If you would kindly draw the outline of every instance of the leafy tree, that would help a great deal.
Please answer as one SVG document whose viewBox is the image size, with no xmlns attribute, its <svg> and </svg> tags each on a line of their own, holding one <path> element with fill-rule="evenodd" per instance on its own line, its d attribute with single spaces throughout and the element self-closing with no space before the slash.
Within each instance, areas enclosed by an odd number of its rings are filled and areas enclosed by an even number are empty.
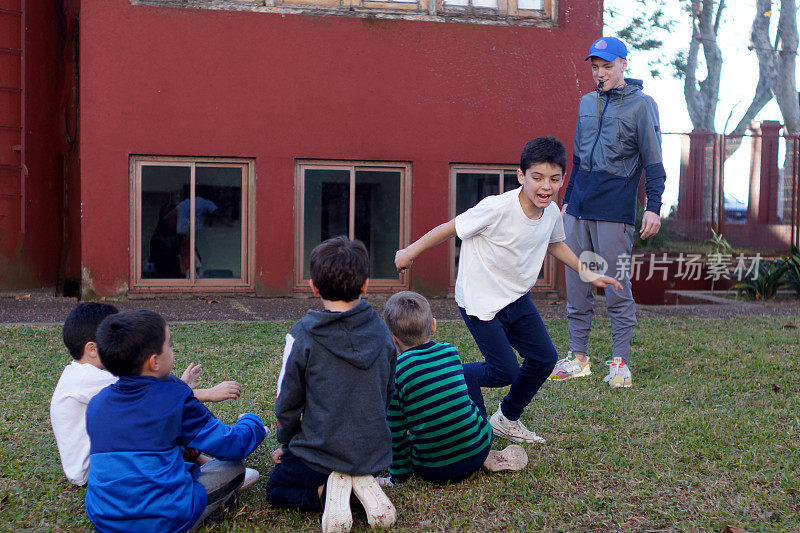
<svg viewBox="0 0 800 533">
<path fill-rule="evenodd" d="M 606 25 L 610 27 L 614 35 L 626 42 L 632 49 L 644 52 L 654 52 L 660 50 L 677 22 L 667 14 L 668 0 L 606 0 L 604 4 L 604 14 Z M 650 53 L 646 55 L 647 63 L 650 68 L 650 75 L 655 78 L 661 78 L 664 68 L 675 67 L 675 60 L 663 54 Z"/>
<path fill-rule="evenodd" d="M 796 0 L 755 0 L 756 7 L 750 32 L 751 48 L 759 61 L 759 77 L 753 99 L 731 134 L 736 135 L 745 133 L 749 125 L 761 109 L 774 97 L 779 107 L 788 133 L 800 133 L 800 106 L 797 95 L 796 70 L 798 43 L 797 8 Z M 673 57 L 666 57 L 662 54 L 648 61 L 653 75 L 657 77 L 666 64 L 674 67 L 672 75 L 684 79 L 684 94 L 692 124 L 696 130 L 714 132 L 723 57 L 717 41 L 726 0 L 677 0 L 692 26 L 692 34 L 688 49 L 684 48 Z M 665 8 L 676 3 L 665 0 L 637 0 L 631 3 L 620 0 L 607 0 L 605 8 L 606 24 L 637 51 L 655 51 L 660 49 L 663 43 L 661 36 L 668 35 L 670 29 L 683 21 L 671 18 Z M 698 80 L 698 76 L 704 69 L 706 73 L 704 80 Z"/>
</svg>

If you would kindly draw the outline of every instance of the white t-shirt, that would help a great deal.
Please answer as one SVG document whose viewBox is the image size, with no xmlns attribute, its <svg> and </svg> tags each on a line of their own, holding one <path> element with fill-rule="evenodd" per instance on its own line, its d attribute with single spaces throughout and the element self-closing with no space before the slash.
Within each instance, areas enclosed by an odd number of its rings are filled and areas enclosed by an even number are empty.
<svg viewBox="0 0 800 533">
<path fill-rule="evenodd" d="M 90 442 L 86 427 L 86 412 L 89 401 L 104 388 L 116 382 L 118 378 L 107 371 L 98 368 L 88 363 L 84 364 L 73 361 L 70 365 L 66 366 L 57 384 L 51 400 L 50 409 L 51 424 L 58 448 L 64 473 L 70 482 L 77 485 L 84 485 L 87 480 L 90 457 Z"/>
<path fill-rule="evenodd" d="M 455 302 L 469 314 L 485 321 L 491 320 L 497 312 L 529 292 L 538 278 L 549 244 L 566 240 L 559 207 L 554 203 L 548 204 L 539 220 L 532 220 L 526 216 L 519 201 L 520 188 L 487 198 L 455 218 L 456 233 L 462 241 L 455 291 Z"/>
</svg>

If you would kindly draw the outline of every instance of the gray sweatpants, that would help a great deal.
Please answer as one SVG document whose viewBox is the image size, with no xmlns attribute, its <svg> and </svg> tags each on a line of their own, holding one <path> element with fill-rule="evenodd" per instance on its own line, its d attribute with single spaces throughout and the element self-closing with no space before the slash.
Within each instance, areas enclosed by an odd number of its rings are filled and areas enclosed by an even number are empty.
<svg viewBox="0 0 800 533">
<path fill-rule="evenodd" d="M 207 504 L 203 513 L 192 528 L 196 528 L 210 515 L 219 508 L 232 496 L 236 493 L 244 478 L 245 468 L 244 463 L 240 461 L 225 461 L 213 459 L 207 463 L 201 466 L 201 474 L 197 480 L 205 487 L 207 494 Z"/>
<path fill-rule="evenodd" d="M 635 312 L 635 303 L 632 296 L 629 272 L 618 276 L 618 268 L 626 272 L 629 268 L 631 251 L 632 253 L 634 225 L 621 223 L 580 219 L 565 213 L 564 223 L 567 245 L 578 257 L 585 251 L 591 251 L 605 259 L 608 266 L 606 275 L 617 278 L 623 287 L 621 292 L 609 288 L 605 289 L 607 310 L 610 317 L 613 348 L 613 357 L 621 357 L 627 364 L 630 353 L 630 346 L 636 321 Z M 569 338 L 569 349 L 574 353 L 587 354 L 589 338 L 594 314 L 594 298 L 591 284 L 581 280 L 578 274 L 566 266 L 566 277 L 567 307 Z M 627 256 L 628 260 L 620 262 L 618 258 Z"/>
</svg>

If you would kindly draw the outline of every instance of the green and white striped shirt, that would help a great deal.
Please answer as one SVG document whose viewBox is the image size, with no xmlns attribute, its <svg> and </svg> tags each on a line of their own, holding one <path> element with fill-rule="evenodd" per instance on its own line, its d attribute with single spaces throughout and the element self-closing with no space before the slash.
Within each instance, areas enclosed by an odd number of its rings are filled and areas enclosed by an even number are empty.
<svg viewBox="0 0 800 533">
<path fill-rule="evenodd" d="M 443 467 L 466 459 L 484 451 L 491 446 L 492 432 L 489 424 L 469 397 L 458 352 L 452 344 L 430 342 L 405 351 L 398 356 L 395 379 L 395 389 L 388 413 L 388 421 L 392 436 L 393 460 L 388 472 L 399 481 L 411 476 L 414 466 L 421 466 L 430 468 Z"/>
</svg>

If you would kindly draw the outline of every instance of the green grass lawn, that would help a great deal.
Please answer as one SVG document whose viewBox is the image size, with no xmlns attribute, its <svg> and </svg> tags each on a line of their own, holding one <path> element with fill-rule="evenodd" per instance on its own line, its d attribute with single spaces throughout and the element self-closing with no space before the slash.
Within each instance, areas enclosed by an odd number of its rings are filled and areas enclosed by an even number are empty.
<svg viewBox="0 0 800 533">
<path fill-rule="evenodd" d="M 437 486 L 417 479 L 387 492 L 399 511 L 397 529 L 408 531 L 511 530 L 586 531 L 722 530 L 727 524 L 753 531 L 800 531 L 800 373 L 797 329 L 782 327 L 789 322 L 800 323 L 799 317 L 742 317 L 724 321 L 681 318 L 639 320 L 633 348 L 634 389 L 611 391 L 601 382 L 609 349 L 608 320 L 598 320 L 592 348 L 597 356 L 593 376 L 572 382 L 546 383 L 524 415 L 525 423 L 549 440 L 545 445 L 527 446 L 530 464 L 523 472 L 477 476 L 457 486 Z M 57 327 L 0 327 L 0 529 L 56 531 L 90 530 L 83 506 L 84 489 L 71 486 L 63 476 L 49 422 L 49 399 L 63 366 L 70 362 Z M 204 364 L 204 386 L 225 379 L 239 380 L 245 389 L 239 400 L 210 406 L 224 422 L 233 423 L 239 413 L 253 411 L 274 428 L 274 396 L 284 336 L 290 323 L 277 322 L 263 324 L 177 325 L 172 328 L 178 374 L 190 360 Z M 247 464 L 261 470 L 262 480 L 242 497 L 243 507 L 207 531 L 319 530 L 319 515 L 273 509 L 263 500 L 263 485 L 271 469 L 269 453 L 278 444 L 272 436 L 251 455 Z M 461 322 L 441 323 L 436 339 L 455 343 L 466 362 L 481 357 Z M 547 323 L 557 349 L 563 352 L 567 340 L 565 318 Z M 493 412 L 503 390 L 485 390 L 487 408 Z M 356 515 L 354 530 L 367 530 L 363 516 Z M 507 445 L 499 439 L 494 447 Z"/>
</svg>

